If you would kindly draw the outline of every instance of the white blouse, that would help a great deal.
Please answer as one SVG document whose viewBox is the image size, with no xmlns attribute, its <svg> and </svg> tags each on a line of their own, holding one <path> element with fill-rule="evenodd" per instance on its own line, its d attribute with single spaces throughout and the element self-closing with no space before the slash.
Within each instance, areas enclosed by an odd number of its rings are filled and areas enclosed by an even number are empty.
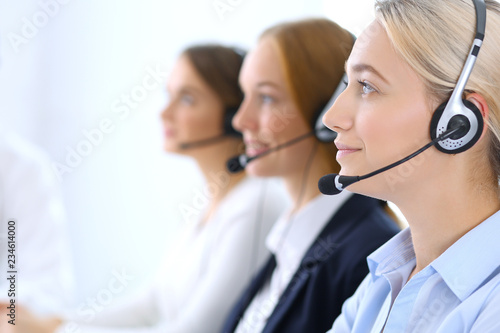
<svg viewBox="0 0 500 333">
<path fill-rule="evenodd" d="M 252 276 L 270 254 L 265 248 L 265 238 L 271 226 L 283 210 L 288 202 L 280 183 L 275 180 L 245 178 L 225 198 L 208 222 L 195 224 L 187 227 L 171 248 L 157 277 L 153 287 L 147 292 L 121 306 L 104 310 L 92 317 L 76 315 L 72 320 L 59 328 L 56 332 L 107 333 L 119 332 L 141 333 L 150 332 L 167 333 L 220 332 L 224 321 L 233 305 L 250 281 Z"/>
<path fill-rule="evenodd" d="M 289 211 L 283 213 L 270 232 L 266 241 L 267 248 L 273 253 L 276 259 L 276 266 L 271 277 L 256 295 L 246 310 L 236 329 L 236 333 L 253 333 L 262 332 L 268 320 L 278 303 L 280 298 L 297 270 L 307 251 L 336 212 L 353 194 L 345 191 L 335 196 L 318 195 L 299 211 L 293 214 Z"/>
</svg>

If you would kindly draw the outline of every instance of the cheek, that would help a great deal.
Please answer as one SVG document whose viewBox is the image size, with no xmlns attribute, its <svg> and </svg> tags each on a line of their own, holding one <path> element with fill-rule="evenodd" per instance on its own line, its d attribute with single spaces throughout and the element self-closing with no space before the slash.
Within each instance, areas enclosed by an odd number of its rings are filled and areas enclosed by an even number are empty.
<svg viewBox="0 0 500 333">
<path fill-rule="evenodd" d="M 222 119 L 216 115 L 216 110 L 207 110 L 191 110 L 179 116 L 178 122 L 179 128 L 179 134 L 185 137 L 185 139 L 197 139 L 220 134 L 222 130 Z"/>
<path fill-rule="evenodd" d="M 285 123 L 280 119 L 279 114 L 279 109 L 277 108 L 275 109 L 267 109 L 260 112 L 259 123 L 258 139 L 264 142 L 272 143 L 280 142 L 280 138 L 283 137 L 283 133 L 287 131 L 287 127 Z"/>
<path fill-rule="evenodd" d="M 389 150 L 394 141 L 399 141 L 401 138 L 395 138 L 394 125 L 389 121 L 384 120 L 374 112 L 368 111 L 359 116 L 356 122 L 357 131 L 362 142 L 363 148 L 365 152 L 368 166 L 372 168 L 379 167 L 380 163 L 386 159 L 385 152 L 389 147 Z"/>
<path fill-rule="evenodd" d="M 309 131 L 310 130 L 304 122 L 299 113 L 299 111 L 287 104 L 281 104 L 270 107 L 262 113 L 262 116 L 260 120 L 260 133 L 270 140 L 281 143 L 288 141 Z"/>
<path fill-rule="evenodd" d="M 184 112 L 180 112 L 180 113 L 177 118 L 177 131 L 178 137 L 180 140 L 184 140 L 188 139 L 192 136 L 191 133 L 195 131 L 192 129 L 196 127 L 197 120 L 196 118 L 189 114 L 189 110 Z"/>
<path fill-rule="evenodd" d="M 411 106 L 397 108 L 395 113 L 384 112 L 376 117 L 373 113 L 358 120 L 358 128 L 365 146 L 367 156 L 372 166 L 377 167 L 394 162 L 414 152 L 429 142 L 430 138 L 428 132 L 430 117 L 422 106 L 415 105 Z"/>
<path fill-rule="evenodd" d="M 312 140 L 308 139 L 302 141 L 275 151 L 264 157 L 257 159 L 246 168 L 247 172 L 251 175 L 268 177 L 275 176 L 284 176 L 301 168 L 309 153 L 312 147 Z M 271 148 L 288 142 L 310 131 L 310 130 L 301 118 L 295 117 L 284 118 L 283 115 L 278 115 L 276 113 L 264 116 L 259 119 L 259 126 L 258 139 L 266 143 Z"/>
</svg>

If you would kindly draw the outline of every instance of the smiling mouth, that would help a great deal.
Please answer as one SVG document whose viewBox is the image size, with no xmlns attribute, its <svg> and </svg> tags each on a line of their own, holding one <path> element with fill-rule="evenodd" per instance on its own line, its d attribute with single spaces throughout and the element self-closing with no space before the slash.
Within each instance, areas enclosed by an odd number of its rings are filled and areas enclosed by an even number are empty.
<svg viewBox="0 0 500 333">
<path fill-rule="evenodd" d="M 252 157 L 263 153 L 269 150 L 269 146 L 261 143 L 254 142 L 250 142 L 245 144 L 246 148 L 246 154 L 250 157 Z"/>
</svg>

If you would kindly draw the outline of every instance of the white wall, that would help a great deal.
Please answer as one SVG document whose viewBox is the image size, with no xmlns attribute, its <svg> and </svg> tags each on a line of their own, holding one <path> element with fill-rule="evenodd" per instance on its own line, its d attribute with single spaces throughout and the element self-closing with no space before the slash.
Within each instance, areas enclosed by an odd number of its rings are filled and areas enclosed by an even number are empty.
<svg viewBox="0 0 500 333">
<path fill-rule="evenodd" d="M 281 21 L 309 16 L 330 16 L 357 34 L 371 18 L 371 1 L 273 0 L 222 0 L 218 3 L 234 4 L 221 18 L 213 6 L 214 0 L 159 1 L 149 0 L 30 0 L 16 1 L 0 0 L 0 25 L 2 66 L 0 70 L 0 118 L 3 125 L 23 135 L 46 150 L 59 166 L 66 165 L 68 172 L 60 172 L 65 198 L 78 286 L 76 302 L 80 303 L 106 285 L 114 270 L 124 269 L 137 278 L 127 291 L 131 291 L 149 278 L 174 230 L 182 221 L 177 207 L 182 202 L 189 203 L 194 189 L 201 186 L 202 178 L 196 175 L 186 182 L 184 175 L 198 174 L 191 161 L 162 153 L 159 113 L 165 103 L 164 82 L 144 96 L 144 100 L 128 110 L 120 100 L 124 94 L 140 93 L 143 82 L 150 70 L 158 69 L 165 74 L 182 48 L 193 43 L 218 42 L 250 47 L 264 28 Z M 88 156 L 70 156 L 70 151 L 79 149 Z M 94 143 L 90 145 L 84 131 L 94 133 Z M 103 121 L 109 133 L 96 134 Z"/>
</svg>

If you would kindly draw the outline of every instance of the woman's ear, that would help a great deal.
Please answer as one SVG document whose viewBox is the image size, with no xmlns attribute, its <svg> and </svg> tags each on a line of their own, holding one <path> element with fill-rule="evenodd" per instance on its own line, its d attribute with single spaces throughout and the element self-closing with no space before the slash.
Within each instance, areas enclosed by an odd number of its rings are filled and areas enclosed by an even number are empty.
<svg viewBox="0 0 500 333">
<path fill-rule="evenodd" d="M 489 108 L 486 101 L 483 96 L 478 93 L 471 93 L 466 96 L 466 99 L 472 103 L 478 108 L 481 113 L 483 117 L 484 124 L 483 130 L 481 136 L 479 140 L 481 140 L 485 134 L 487 130 L 488 126 L 487 127 L 489 116 Z"/>
</svg>

